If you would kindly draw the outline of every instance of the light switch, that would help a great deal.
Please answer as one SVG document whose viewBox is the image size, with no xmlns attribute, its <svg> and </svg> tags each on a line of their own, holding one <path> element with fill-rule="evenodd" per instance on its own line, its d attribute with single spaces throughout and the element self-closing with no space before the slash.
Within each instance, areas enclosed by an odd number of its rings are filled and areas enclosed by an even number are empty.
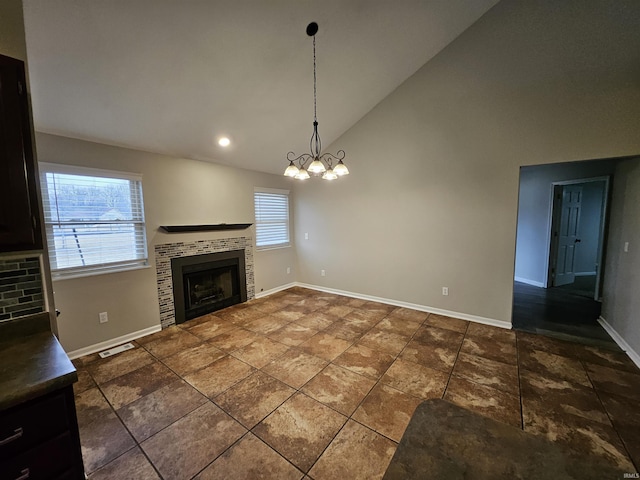
<svg viewBox="0 0 640 480">
<path fill-rule="evenodd" d="M 629 242 L 625 242 L 624 245 L 624 252 L 628 253 L 629 249 Z"/>
</svg>

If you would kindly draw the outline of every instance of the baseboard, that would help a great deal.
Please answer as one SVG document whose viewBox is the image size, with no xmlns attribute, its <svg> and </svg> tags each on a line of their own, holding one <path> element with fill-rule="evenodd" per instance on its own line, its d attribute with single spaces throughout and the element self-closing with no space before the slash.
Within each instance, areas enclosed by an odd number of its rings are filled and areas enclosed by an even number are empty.
<svg viewBox="0 0 640 480">
<path fill-rule="evenodd" d="M 533 286 L 544 288 L 545 288 L 545 286 L 544 282 L 540 282 L 516 276 L 515 278 L 514 276 L 514 280 L 518 282 L 527 284 Z"/>
<path fill-rule="evenodd" d="M 596 274 L 596 272 L 594 271 L 592 272 L 575 272 L 575 276 L 577 277 L 586 276 L 595 276 Z"/>
<path fill-rule="evenodd" d="M 598 321 L 600 324 L 607 332 L 621 349 L 625 352 L 634 363 L 640 368 L 640 354 L 633 349 L 617 332 L 601 315 L 598 319 Z"/>
<path fill-rule="evenodd" d="M 264 291 L 259 292 L 254 295 L 256 299 L 264 297 L 287 289 L 295 286 L 297 285 L 296 281 L 288 284 L 277 287 Z"/>
<path fill-rule="evenodd" d="M 72 359 L 102 351 L 127 342 L 134 340 L 161 330 L 161 325 L 150 327 L 102 342 L 78 349 L 73 351 L 67 352 L 68 357 Z"/>
<path fill-rule="evenodd" d="M 297 282 L 296 286 L 307 288 L 328 293 L 336 294 L 358 299 L 377 302 L 395 306 L 408 308 L 420 311 L 442 315 L 492 326 L 508 329 L 512 328 L 511 322 L 502 321 L 494 319 L 473 315 L 416 304 L 380 297 L 346 291 Z"/>
<path fill-rule="evenodd" d="M 385 298 L 308 284 L 297 282 L 293 282 L 265 291 L 259 292 L 254 298 L 261 298 L 295 286 L 331 293 L 364 300 L 377 302 L 395 306 L 408 308 L 420 311 L 448 316 L 455 318 L 507 329 L 512 329 L 511 323 L 494 319 L 452 311 Z M 67 353 L 68 357 L 72 359 L 102 351 L 142 337 L 160 331 L 162 326 L 157 325 L 79 349 Z M 640 367 L 640 356 L 631 350 L 639 361 L 634 360 Z M 631 347 L 625 348 L 618 342 L 622 349 L 629 350 Z M 615 341 L 614 333 L 609 332 Z M 602 326 L 609 331 L 606 325 Z"/>
</svg>

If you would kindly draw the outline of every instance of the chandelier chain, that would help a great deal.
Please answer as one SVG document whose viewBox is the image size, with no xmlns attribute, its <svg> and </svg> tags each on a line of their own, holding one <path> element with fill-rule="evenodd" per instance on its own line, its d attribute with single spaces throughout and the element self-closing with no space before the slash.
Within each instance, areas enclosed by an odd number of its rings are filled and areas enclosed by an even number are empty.
<svg viewBox="0 0 640 480">
<path fill-rule="evenodd" d="M 313 65 L 314 87 L 314 124 L 313 133 L 310 142 L 310 149 L 315 158 L 319 158 L 322 148 L 320 137 L 318 132 L 317 111 L 317 86 L 316 63 L 316 39 L 314 34 L 313 39 Z"/>
<path fill-rule="evenodd" d="M 314 86 L 314 121 L 317 121 L 316 100 L 317 93 L 317 89 L 316 84 L 317 86 L 316 73 L 316 47 L 315 34 L 313 37 L 313 58 Z"/>
</svg>

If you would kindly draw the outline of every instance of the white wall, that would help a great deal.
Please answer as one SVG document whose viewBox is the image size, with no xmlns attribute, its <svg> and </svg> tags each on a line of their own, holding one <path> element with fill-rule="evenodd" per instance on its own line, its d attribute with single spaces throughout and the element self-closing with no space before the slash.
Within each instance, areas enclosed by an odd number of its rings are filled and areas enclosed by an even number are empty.
<svg viewBox="0 0 640 480">
<path fill-rule="evenodd" d="M 615 169 L 616 160 L 606 160 L 521 167 L 520 172 L 520 186 L 519 190 L 515 271 L 515 279 L 540 286 L 545 284 L 547 273 L 546 269 L 549 251 L 549 226 L 551 210 L 552 182 L 594 178 L 612 175 Z M 583 216 L 586 222 L 581 222 L 581 228 L 589 229 L 592 225 L 594 219 L 588 219 L 591 213 L 592 187 L 587 187 L 588 203 Z M 582 250 L 580 260 L 581 265 L 588 264 L 593 245 L 585 241 L 586 248 L 581 244 L 578 250 Z"/>
<path fill-rule="evenodd" d="M 621 162 L 616 169 L 612 202 L 612 208 L 604 282 L 602 316 L 635 352 L 636 363 L 640 358 L 640 297 L 638 293 L 640 289 L 640 158 Z M 624 245 L 628 242 L 628 252 L 624 252 Z"/>
<path fill-rule="evenodd" d="M 205 162 L 177 158 L 39 133 L 36 138 L 40 161 L 76 165 L 142 174 L 150 268 L 81 278 L 54 281 L 56 307 L 62 312 L 58 322 L 61 343 L 67 351 L 72 351 L 160 324 L 154 249 L 155 244 L 239 236 L 248 233 L 254 238 L 254 230 L 179 234 L 165 234 L 157 229 L 161 225 L 235 223 L 254 223 L 253 187 L 288 188 L 285 177 L 236 169 Z M 295 280 L 295 246 L 284 249 L 254 252 L 256 293 L 290 283 Z M 109 323 L 98 323 L 98 313 L 104 311 L 109 313 Z M 286 275 L 286 266 L 292 266 L 292 274 Z"/>
<path fill-rule="evenodd" d="M 326 150 L 345 149 L 352 175 L 331 184 L 310 181 L 296 188 L 296 227 L 300 278 L 302 282 L 399 300 L 431 307 L 510 322 L 514 270 L 519 166 L 631 155 L 640 152 L 638 121 L 640 114 L 640 84 L 637 66 L 640 62 L 640 3 L 634 0 L 610 2 L 574 0 L 516 0 L 499 3 Z M 450 296 L 441 296 L 441 286 L 449 286 Z"/>
</svg>

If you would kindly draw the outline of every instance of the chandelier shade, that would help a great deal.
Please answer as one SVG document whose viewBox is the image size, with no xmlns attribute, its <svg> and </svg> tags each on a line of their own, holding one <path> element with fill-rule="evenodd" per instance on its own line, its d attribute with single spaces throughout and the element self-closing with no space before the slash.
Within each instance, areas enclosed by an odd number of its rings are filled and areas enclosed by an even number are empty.
<svg viewBox="0 0 640 480">
<path fill-rule="evenodd" d="M 289 164 L 284 173 L 285 176 L 303 180 L 310 178 L 311 175 L 318 176 L 326 180 L 333 180 L 350 173 L 343 161 L 346 155 L 344 150 L 340 150 L 334 155 L 330 153 L 322 153 L 322 146 L 320 136 L 318 132 L 317 107 L 316 43 L 315 36 L 318 30 L 318 23 L 312 22 L 307 26 L 306 31 L 307 35 L 313 37 L 313 77 L 314 81 L 313 88 L 314 109 L 313 132 L 310 141 L 310 153 L 304 153 L 298 156 L 293 152 L 287 152 L 287 158 Z"/>
</svg>

